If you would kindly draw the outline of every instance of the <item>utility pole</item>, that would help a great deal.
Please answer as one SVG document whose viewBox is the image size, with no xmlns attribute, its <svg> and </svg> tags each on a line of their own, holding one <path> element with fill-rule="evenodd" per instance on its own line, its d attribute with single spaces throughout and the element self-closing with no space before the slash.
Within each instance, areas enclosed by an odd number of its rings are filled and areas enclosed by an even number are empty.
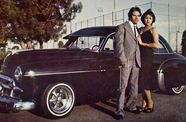
<svg viewBox="0 0 186 122">
<path fill-rule="evenodd" d="M 177 27 L 176 32 L 176 52 L 178 53 L 179 52 L 178 47 L 178 34 L 180 33 L 180 29 L 181 28 Z"/>
<path fill-rule="evenodd" d="M 114 6 L 113 10 L 114 8 L 113 12 L 114 16 L 113 25 L 115 25 L 116 20 L 117 22 L 116 18 L 117 14 L 116 16 L 116 0 L 114 0 L 114 3 L 113 6 L 114 4 L 113 8 Z"/>
<path fill-rule="evenodd" d="M 168 4 L 168 41 L 170 44 L 170 4 Z"/>
<path fill-rule="evenodd" d="M 114 12 L 116 8 L 116 0 L 114 0 L 114 5 L 113 3 L 114 7 Z"/>
<path fill-rule="evenodd" d="M 185 7 L 185 31 L 186 29 L 186 5 Z"/>
<path fill-rule="evenodd" d="M 101 8 L 101 7 L 96 10 L 100 13 L 100 25 L 103 25 L 101 24 L 102 20 L 101 22 L 102 17 L 101 16 L 102 16 L 103 8 Z"/>
</svg>

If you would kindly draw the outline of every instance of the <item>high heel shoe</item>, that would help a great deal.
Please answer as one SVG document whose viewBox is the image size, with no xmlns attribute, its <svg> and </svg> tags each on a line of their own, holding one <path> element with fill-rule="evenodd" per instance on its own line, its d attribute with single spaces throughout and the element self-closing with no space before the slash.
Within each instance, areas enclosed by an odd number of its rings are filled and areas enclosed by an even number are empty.
<svg viewBox="0 0 186 122">
<path fill-rule="evenodd" d="M 146 106 L 144 107 L 137 106 L 138 111 L 140 112 L 144 112 L 146 108 Z"/>
<path fill-rule="evenodd" d="M 146 113 L 152 113 L 154 110 L 154 104 L 152 108 L 150 108 L 146 107 L 144 111 Z"/>
</svg>

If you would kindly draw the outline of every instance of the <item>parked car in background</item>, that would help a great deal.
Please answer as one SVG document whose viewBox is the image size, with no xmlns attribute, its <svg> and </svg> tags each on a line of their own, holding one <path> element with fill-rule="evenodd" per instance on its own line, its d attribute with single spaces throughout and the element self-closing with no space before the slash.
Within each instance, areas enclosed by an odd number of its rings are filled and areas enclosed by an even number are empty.
<svg viewBox="0 0 186 122">
<path fill-rule="evenodd" d="M 17 43 L 15 43 L 10 40 L 9 39 L 6 43 L 5 50 L 5 52 L 13 51 L 14 50 L 18 50 L 22 49 L 21 45 Z"/>
<path fill-rule="evenodd" d="M 113 46 L 116 27 L 107 26 L 109 27 L 95 27 L 85 28 L 68 35 L 63 38 L 68 40 L 63 49 L 46 49 L 34 50 L 16 51 L 7 56 L 4 61 L 2 67 L 2 72 L 0 75 L 0 100 L 1 108 L 6 107 L 5 109 L 18 110 L 27 110 L 39 108 L 46 117 L 55 117 L 53 118 L 64 117 L 70 113 L 75 105 L 100 100 L 107 100 L 105 99 L 116 97 L 117 89 L 119 85 L 119 69 L 117 65 L 117 60 L 114 55 L 114 51 Z M 164 92 L 168 93 L 179 94 L 183 91 L 186 80 L 186 58 L 173 52 L 166 40 L 161 35 L 160 37 L 159 44 L 157 49 L 154 49 L 154 66 L 152 72 L 153 76 L 152 81 L 153 81 L 152 85 L 154 89 L 159 89 Z"/>
<path fill-rule="evenodd" d="M 182 48 L 182 55 L 186 57 L 186 30 L 185 30 L 182 35 L 182 44 L 181 42 Z"/>
</svg>

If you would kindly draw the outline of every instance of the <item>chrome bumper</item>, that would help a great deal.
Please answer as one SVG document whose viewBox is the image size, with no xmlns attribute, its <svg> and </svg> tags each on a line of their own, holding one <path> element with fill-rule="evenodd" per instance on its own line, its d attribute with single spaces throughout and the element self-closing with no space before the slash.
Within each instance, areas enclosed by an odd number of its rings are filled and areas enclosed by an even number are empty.
<svg viewBox="0 0 186 122">
<path fill-rule="evenodd" d="M 0 109 L 5 110 L 19 111 L 24 110 L 31 110 L 35 108 L 35 106 L 34 102 L 24 101 L 24 102 L 19 99 L 12 98 L 10 97 L 0 96 Z"/>
<path fill-rule="evenodd" d="M 23 91 L 22 89 L 17 86 L 16 85 L 14 79 L 11 78 L 5 75 L 1 74 L 0 75 L 0 109 L 4 109 L 17 111 L 24 110 L 30 110 L 35 108 L 35 106 L 34 102 L 30 101 L 22 101 L 22 98 L 21 100 L 20 96 Z"/>
</svg>

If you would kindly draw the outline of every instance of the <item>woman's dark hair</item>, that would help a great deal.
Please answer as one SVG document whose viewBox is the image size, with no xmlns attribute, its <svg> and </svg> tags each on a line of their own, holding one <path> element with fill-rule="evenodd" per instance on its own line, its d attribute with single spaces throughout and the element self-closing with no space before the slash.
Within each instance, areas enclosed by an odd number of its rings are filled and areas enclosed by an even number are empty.
<svg viewBox="0 0 186 122">
<path fill-rule="evenodd" d="M 142 22 L 145 26 L 145 17 L 148 15 L 152 16 L 153 20 L 152 21 L 152 25 L 154 23 L 156 19 L 155 15 L 151 9 L 149 9 L 142 15 L 141 20 Z"/>
<path fill-rule="evenodd" d="M 138 11 L 140 14 L 141 17 L 141 11 L 139 7 L 133 7 L 129 10 L 128 15 L 128 19 L 131 20 L 132 15 L 134 11 Z"/>
</svg>

